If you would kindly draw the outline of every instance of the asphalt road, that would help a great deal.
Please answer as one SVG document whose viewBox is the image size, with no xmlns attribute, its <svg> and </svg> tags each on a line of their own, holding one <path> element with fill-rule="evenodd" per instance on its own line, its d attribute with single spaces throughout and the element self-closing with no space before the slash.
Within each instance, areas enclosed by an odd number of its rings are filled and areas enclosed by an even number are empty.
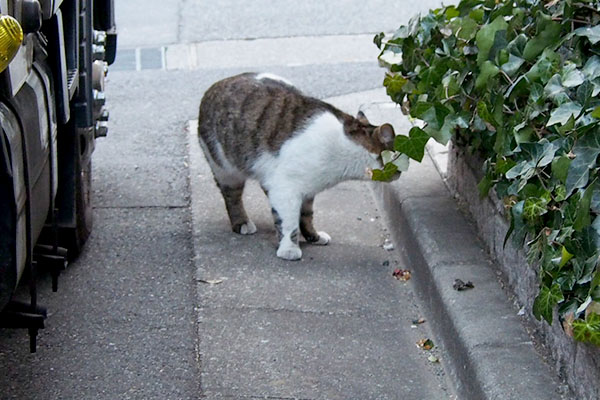
<svg viewBox="0 0 600 400">
<path fill-rule="evenodd" d="M 115 0 L 120 33 L 118 57 L 107 82 L 107 102 L 111 113 L 109 137 L 98 141 L 94 157 L 94 230 L 83 255 L 62 274 L 58 293 L 51 293 L 48 277 L 42 277 L 39 299 L 50 311 L 46 329 L 40 333 L 37 354 L 28 354 L 26 332 L 0 330 L 0 399 L 195 399 L 203 393 L 209 398 L 358 398 L 441 399 L 450 397 L 442 367 L 429 365 L 416 352 L 409 320 L 421 314 L 411 287 L 377 286 L 388 272 L 374 269 L 391 258 L 380 246 L 384 232 L 376 210 L 358 211 L 372 206 L 361 187 L 343 186 L 320 202 L 323 222 L 333 226 L 348 217 L 352 228 L 364 234 L 354 237 L 339 229 L 338 236 L 347 237 L 337 248 L 314 250 L 314 257 L 323 256 L 310 270 L 288 269 L 274 258 L 267 207 L 259 221 L 264 233 L 254 238 L 257 243 L 242 243 L 229 232 L 221 205 L 209 180 L 194 194 L 190 185 L 189 121 L 195 120 L 201 94 L 216 80 L 253 68 L 252 61 L 234 63 L 218 55 L 202 58 L 208 42 L 243 48 L 250 42 L 259 43 L 252 51 L 269 53 L 269 49 L 287 38 L 299 38 L 309 49 L 324 38 L 344 36 L 327 50 L 307 55 L 306 62 L 297 62 L 298 49 L 281 45 L 277 59 L 265 66 L 257 56 L 255 66 L 286 77 L 307 93 L 322 99 L 381 87 L 383 74 L 364 42 L 375 32 L 391 31 L 415 13 L 437 5 L 436 1 L 413 3 L 392 0 L 360 1 L 201 1 Z M 264 368 L 260 356 L 264 351 L 244 347 L 243 335 L 228 336 L 220 327 L 249 325 L 249 337 L 272 323 L 284 330 L 263 339 L 276 341 L 283 336 L 297 334 L 301 344 L 276 347 L 279 360 Z M 219 260 L 232 266 L 230 277 L 249 275 L 252 279 L 221 294 L 198 282 L 201 273 L 224 274 L 217 264 Z M 337 328 L 351 338 L 341 347 L 347 356 L 327 361 L 328 343 L 338 343 Z M 334 200 L 347 195 L 358 197 L 344 212 Z M 364 255 L 362 269 L 348 271 L 348 265 Z M 346 48 L 354 40 L 363 52 L 348 55 Z M 362 229 L 362 218 L 373 219 L 377 225 Z M 344 325 L 341 315 L 353 314 L 350 325 Z M 258 258 L 249 260 L 244 255 L 259 252 Z M 405 342 L 386 348 L 401 336 Z M 373 339 L 371 347 L 361 344 L 365 338 Z M 265 200 L 254 200 L 258 211 Z M 389 297 L 405 304 L 386 303 Z M 193 217 L 194 206 L 204 212 Z M 346 379 L 338 371 L 348 371 Z"/>
</svg>

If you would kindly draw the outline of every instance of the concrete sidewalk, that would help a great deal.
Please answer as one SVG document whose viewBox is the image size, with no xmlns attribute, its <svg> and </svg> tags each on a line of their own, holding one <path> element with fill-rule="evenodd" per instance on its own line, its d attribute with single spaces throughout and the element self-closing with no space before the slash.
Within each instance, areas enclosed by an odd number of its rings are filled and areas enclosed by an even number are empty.
<svg viewBox="0 0 600 400">
<path fill-rule="evenodd" d="M 198 302 L 198 353 L 200 359 L 202 398 L 267 399 L 429 399 L 455 399 L 442 368 L 447 356 L 437 348 L 427 352 L 415 346 L 419 340 L 429 338 L 436 342 L 429 329 L 429 322 L 412 327 L 414 320 L 424 316 L 417 303 L 412 284 L 396 280 L 392 275 L 394 268 L 403 268 L 405 264 L 397 251 L 385 250 L 382 246 L 388 235 L 367 184 L 356 182 L 345 183 L 316 197 L 315 225 L 332 236 L 332 244 L 322 247 L 303 244 L 303 261 L 289 262 L 276 258 L 276 239 L 268 202 L 258 185 L 250 184 L 246 189 L 245 200 L 247 211 L 258 227 L 256 235 L 242 236 L 231 232 L 221 196 L 213 181 L 210 171 L 198 147 L 193 125 L 189 133 L 194 243 L 196 254 Z M 427 360 L 432 355 L 444 361 L 440 363 Z"/>
</svg>

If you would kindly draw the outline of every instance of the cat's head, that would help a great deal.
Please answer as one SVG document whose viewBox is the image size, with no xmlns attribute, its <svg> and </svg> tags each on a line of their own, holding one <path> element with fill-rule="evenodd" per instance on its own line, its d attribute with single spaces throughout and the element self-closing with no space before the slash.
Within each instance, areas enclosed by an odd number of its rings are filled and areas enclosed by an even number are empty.
<svg viewBox="0 0 600 400">
<path fill-rule="evenodd" d="M 395 133 L 391 124 L 387 123 L 377 126 L 371 124 L 363 112 L 359 111 L 356 118 L 348 118 L 343 125 L 347 135 L 367 150 L 372 156 L 375 163 L 367 168 L 383 168 L 383 163 L 381 153 L 385 150 L 394 150 Z M 398 172 L 394 178 L 396 179 L 401 175 Z"/>
</svg>

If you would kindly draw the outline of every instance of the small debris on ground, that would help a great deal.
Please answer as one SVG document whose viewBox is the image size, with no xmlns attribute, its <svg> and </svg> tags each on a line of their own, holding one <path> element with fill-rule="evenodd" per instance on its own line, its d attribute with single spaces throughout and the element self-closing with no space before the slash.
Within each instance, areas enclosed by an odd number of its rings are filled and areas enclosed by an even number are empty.
<svg viewBox="0 0 600 400">
<path fill-rule="evenodd" d="M 390 251 L 394 250 L 394 245 L 389 239 L 385 239 L 384 243 L 383 244 L 383 248 L 388 251 Z"/>
<path fill-rule="evenodd" d="M 417 347 L 418 347 L 423 350 L 431 350 L 434 346 L 433 340 L 425 338 L 420 340 L 416 342 Z"/>
<path fill-rule="evenodd" d="M 398 280 L 405 282 L 411 279 L 411 273 L 409 270 L 401 269 L 398 268 L 393 271 L 392 275 Z"/>
<path fill-rule="evenodd" d="M 575 315 L 572 311 L 571 313 L 569 313 L 564 316 L 564 320 L 562 321 L 563 329 L 566 335 L 572 338 L 574 337 L 573 325 L 572 324 L 575 319 Z"/>
<path fill-rule="evenodd" d="M 428 357 L 428 361 L 432 363 L 438 363 L 439 361 L 439 360 L 436 356 L 432 355 L 431 355 Z"/>
<path fill-rule="evenodd" d="M 472 282 L 471 281 L 467 281 L 466 283 L 460 279 L 455 279 L 453 286 L 454 289 L 458 291 L 462 291 L 474 288 L 474 286 Z"/>
<path fill-rule="evenodd" d="M 412 324 L 415 325 L 419 325 L 425 323 L 426 321 L 425 319 L 421 317 L 421 318 L 416 319 L 412 321 Z"/>
<path fill-rule="evenodd" d="M 208 280 L 202 279 L 197 279 L 197 282 L 212 285 L 216 285 L 221 283 L 224 282 L 224 279 L 206 279 Z"/>
<path fill-rule="evenodd" d="M 387 267 L 388 266 L 390 265 L 390 261 L 389 260 L 385 260 L 382 265 Z"/>
</svg>

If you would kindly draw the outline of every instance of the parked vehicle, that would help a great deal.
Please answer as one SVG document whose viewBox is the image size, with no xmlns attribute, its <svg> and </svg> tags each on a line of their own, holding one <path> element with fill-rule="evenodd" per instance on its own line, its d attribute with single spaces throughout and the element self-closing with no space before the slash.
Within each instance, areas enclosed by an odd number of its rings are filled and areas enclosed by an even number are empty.
<svg viewBox="0 0 600 400">
<path fill-rule="evenodd" d="M 58 274 L 81 250 L 92 229 L 92 212 L 90 199 L 92 166 L 91 158 L 96 138 L 107 135 L 108 112 L 105 107 L 104 80 L 108 67 L 115 59 L 117 38 L 115 25 L 113 0 L 0 0 L 0 68 L 6 67 L 0 74 L 0 311 L 0 327 L 27 328 L 30 334 L 31 351 L 35 351 L 37 330 L 43 327 L 46 312 L 37 302 L 36 274 L 41 269 L 47 269 L 52 277 L 52 289 L 56 292 Z M 19 283 L 29 285 L 29 302 L 16 302 L 12 297 Z"/>
</svg>

